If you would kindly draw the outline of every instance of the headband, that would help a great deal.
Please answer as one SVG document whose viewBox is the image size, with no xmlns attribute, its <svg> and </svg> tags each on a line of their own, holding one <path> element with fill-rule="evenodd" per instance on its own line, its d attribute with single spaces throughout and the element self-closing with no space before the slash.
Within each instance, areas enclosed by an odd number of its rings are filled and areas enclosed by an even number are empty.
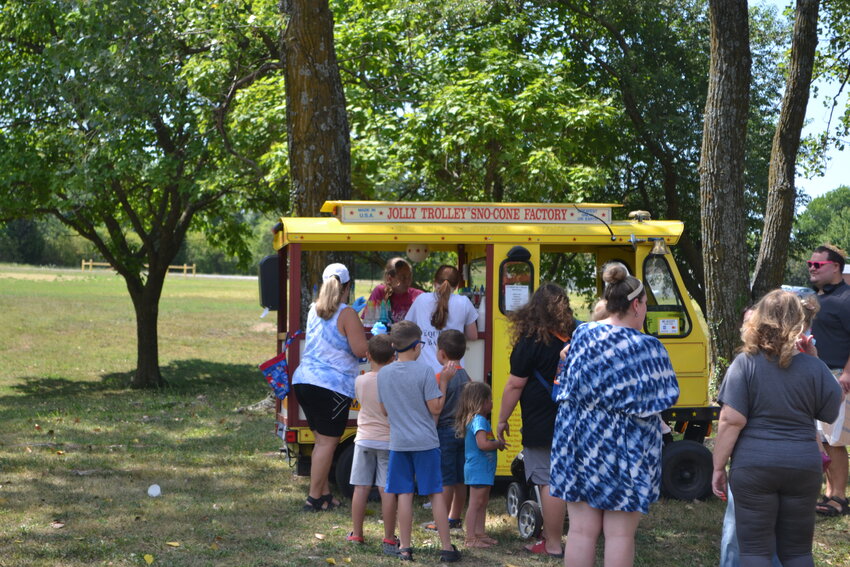
<svg viewBox="0 0 850 567">
<path fill-rule="evenodd" d="M 400 353 L 403 352 L 410 350 L 414 348 L 419 344 L 425 344 L 422 340 L 417 340 L 412 343 L 406 347 L 401 349 L 396 349 L 396 352 Z"/>
<path fill-rule="evenodd" d="M 644 287 L 641 281 L 637 280 L 638 281 L 638 285 L 632 292 L 627 295 L 627 300 L 630 301 L 634 299 L 640 295 L 644 288 Z"/>
</svg>

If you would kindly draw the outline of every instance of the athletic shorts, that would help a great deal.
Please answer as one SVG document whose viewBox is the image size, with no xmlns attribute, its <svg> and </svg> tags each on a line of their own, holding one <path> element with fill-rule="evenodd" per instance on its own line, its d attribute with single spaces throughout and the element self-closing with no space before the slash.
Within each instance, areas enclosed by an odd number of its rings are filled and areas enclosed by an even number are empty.
<svg viewBox="0 0 850 567">
<path fill-rule="evenodd" d="M 430 450 L 420 451 L 390 451 L 387 481 L 384 492 L 395 494 L 406 494 L 415 492 L 421 495 L 429 495 L 443 492 L 442 476 L 440 469 L 440 451 L 438 447 Z"/>
<path fill-rule="evenodd" d="M 389 459 L 389 451 L 385 449 L 375 449 L 361 446 L 355 443 L 353 460 L 350 478 L 350 484 L 356 486 L 385 486 L 386 482 Z"/>
<path fill-rule="evenodd" d="M 349 411 L 352 400 L 348 397 L 328 389 L 309 384 L 295 384 L 293 388 L 299 404 L 305 413 L 309 428 L 322 435 L 329 437 L 340 437 L 344 432 L 348 421 Z"/>
<path fill-rule="evenodd" d="M 523 461 L 526 479 L 534 484 L 538 486 L 548 486 L 550 482 L 551 454 L 551 449 L 546 447 L 527 447 L 523 446 Z"/>
<path fill-rule="evenodd" d="M 437 428 L 440 445 L 441 463 L 441 471 L 443 482 L 443 486 L 452 486 L 456 484 L 463 484 L 464 480 L 465 446 L 465 439 L 456 437 L 456 433 L 454 428 Z"/>
</svg>

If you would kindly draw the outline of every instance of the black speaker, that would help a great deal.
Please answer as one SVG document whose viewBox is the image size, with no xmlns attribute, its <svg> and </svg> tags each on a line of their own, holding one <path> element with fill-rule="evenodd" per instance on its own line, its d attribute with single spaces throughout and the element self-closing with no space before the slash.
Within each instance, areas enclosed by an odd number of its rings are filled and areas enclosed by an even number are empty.
<svg viewBox="0 0 850 567">
<path fill-rule="evenodd" d="M 279 276 L 279 256 L 276 254 L 266 256 L 259 261 L 259 276 L 260 306 L 272 310 L 279 310 L 280 287 Z"/>
</svg>

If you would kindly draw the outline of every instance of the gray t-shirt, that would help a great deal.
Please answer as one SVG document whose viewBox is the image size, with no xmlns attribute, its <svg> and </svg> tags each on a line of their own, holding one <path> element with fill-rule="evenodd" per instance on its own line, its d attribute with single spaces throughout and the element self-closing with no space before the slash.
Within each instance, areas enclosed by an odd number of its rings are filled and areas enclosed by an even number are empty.
<svg viewBox="0 0 850 567">
<path fill-rule="evenodd" d="M 447 387 L 445 404 L 439 416 L 437 424 L 437 428 L 455 428 L 455 419 L 457 407 L 461 392 L 465 384 L 470 381 L 470 377 L 463 368 L 458 368 L 455 374 L 448 383 Z"/>
<path fill-rule="evenodd" d="M 794 355 L 788 368 L 782 368 L 763 354 L 751 355 L 743 353 L 736 357 L 726 374 L 718 396 L 719 403 L 732 407 L 747 418 L 747 422 L 740 434 L 732 454 L 732 469 L 753 466 L 790 468 L 817 471 L 823 470 L 816 439 L 815 419 L 831 423 L 836 418 L 842 397 L 842 391 L 835 378 L 818 358 L 803 354 Z"/>
<path fill-rule="evenodd" d="M 389 447 L 391 451 L 421 451 L 439 448 L 439 440 L 434 419 L 427 406 L 427 401 L 442 396 L 433 371 L 428 365 L 417 361 L 398 361 L 381 368 L 378 374 L 378 395 L 387 412 L 390 426 L 390 443 Z"/>
</svg>

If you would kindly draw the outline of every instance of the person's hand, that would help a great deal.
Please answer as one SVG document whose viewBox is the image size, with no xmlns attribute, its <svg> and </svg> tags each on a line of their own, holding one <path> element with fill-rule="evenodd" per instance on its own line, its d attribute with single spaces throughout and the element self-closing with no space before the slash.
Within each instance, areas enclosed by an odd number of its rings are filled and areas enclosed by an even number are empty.
<svg viewBox="0 0 850 567">
<path fill-rule="evenodd" d="M 366 305 L 367 301 L 366 301 L 365 297 L 361 296 L 361 297 L 357 298 L 351 306 L 355 311 L 359 313 Z"/>
<path fill-rule="evenodd" d="M 797 340 L 795 344 L 799 351 L 812 356 L 817 356 L 817 349 L 815 345 L 815 338 L 811 335 L 801 335 Z"/>
<path fill-rule="evenodd" d="M 447 384 L 456 373 L 458 368 L 458 361 L 448 361 L 443 367 L 440 373 L 440 382 L 443 382 Z"/>
<path fill-rule="evenodd" d="M 508 445 L 503 439 L 499 439 L 497 440 L 496 441 L 497 445 L 497 449 L 500 451 L 504 451 L 508 446 Z"/>
<path fill-rule="evenodd" d="M 559 356 L 561 361 L 565 361 L 568 352 L 570 347 L 570 343 L 568 342 L 563 348 L 560 352 Z"/>
<path fill-rule="evenodd" d="M 839 383 L 840 384 L 845 395 L 850 393 L 850 374 L 846 370 L 841 373 L 838 379 Z"/>
<path fill-rule="evenodd" d="M 504 421 L 497 424 L 497 436 L 500 442 L 506 442 L 505 437 L 510 435 L 510 430 L 508 422 Z"/>
<path fill-rule="evenodd" d="M 715 496 L 724 502 L 727 501 L 727 474 L 725 468 L 714 470 L 712 478 L 712 490 Z"/>
</svg>

